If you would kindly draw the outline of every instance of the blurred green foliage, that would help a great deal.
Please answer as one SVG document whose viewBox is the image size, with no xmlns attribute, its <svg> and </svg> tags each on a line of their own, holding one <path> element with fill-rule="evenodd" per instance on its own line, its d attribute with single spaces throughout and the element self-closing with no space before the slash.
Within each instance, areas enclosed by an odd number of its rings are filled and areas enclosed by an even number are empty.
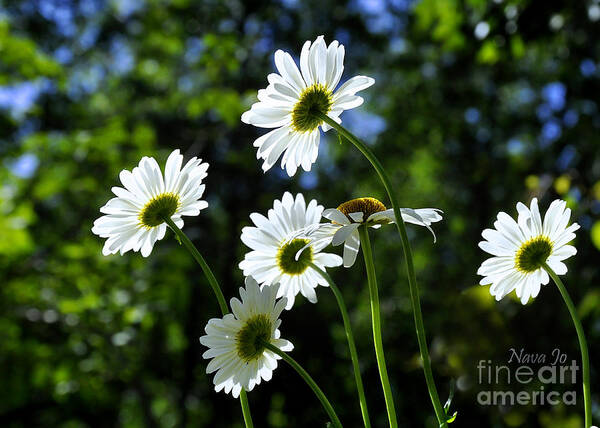
<svg viewBox="0 0 600 428">
<path fill-rule="evenodd" d="M 143 155 L 155 156 L 162 164 L 171 150 L 178 147 L 188 156 L 199 156 L 211 163 L 206 195 L 211 207 L 186 223 L 186 230 L 213 267 L 228 297 L 235 296 L 243 278 L 236 267 L 246 251 L 238 237 L 251 212 L 265 212 L 285 190 L 300 191 L 329 208 L 353 197 L 372 195 L 385 201 L 382 187 L 364 159 L 329 131 L 313 171 L 290 179 L 276 167 L 263 175 L 251 143 L 262 132 L 238 121 L 274 69 L 272 55 L 280 47 L 298 56 L 303 42 L 324 33 L 328 42 L 335 38 L 346 45 L 345 78 L 360 73 L 376 77 L 376 85 L 367 90 L 365 106 L 342 115 L 345 125 L 368 141 L 392 175 L 405 206 L 442 208 L 446 219 L 436 226 L 437 245 L 425 230 L 410 229 L 436 379 L 444 402 L 452 379 L 458 382 L 452 409 L 458 409 L 457 427 L 581 427 L 581 406 L 479 406 L 476 364 L 480 359 L 506 363 L 510 347 L 549 353 L 556 347 L 577 359 L 578 350 L 574 331 L 556 289 L 548 285 L 536 300 L 523 308 L 513 297 L 496 304 L 485 287 L 478 286 L 477 267 L 485 257 L 477 247 L 481 229 L 491 226 L 498 210 L 514 213 L 514 203 L 538 195 L 544 207 L 557 196 L 567 200 L 581 226 L 566 281 L 584 319 L 593 363 L 600 352 L 600 291 L 597 265 L 600 246 L 600 116 L 598 105 L 600 46 L 597 42 L 600 7 L 595 1 L 569 3 L 535 0 L 307 1 L 25 0 L 0 3 L 0 425 L 8 427 L 101 427 L 242 426 L 238 401 L 214 392 L 198 339 L 207 320 L 219 310 L 198 268 L 169 234 L 146 260 L 138 254 L 102 257 L 102 241 L 89 231 L 123 168 L 131 169 Z M 373 235 L 382 302 L 386 350 L 401 426 L 435 426 L 419 362 L 400 244 L 395 233 L 384 228 Z M 322 288 L 316 306 L 300 298 L 293 310 L 283 315 L 282 334 L 296 345 L 293 354 L 322 385 L 347 426 L 359 426 L 360 417 L 342 325 L 332 293 Z M 290 368 L 281 365 L 270 382 L 260 385 L 249 395 L 256 426 L 285 427 L 323 426 L 325 418 L 312 394 Z M 371 342 L 368 301 L 363 268 L 358 262 L 353 269 L 332 271 L 350 306 L 374 425 L 385 426 L 386 419 Z M 598 419 L 598 368 L 595 364 L 591 376 Z"/>
</svg>

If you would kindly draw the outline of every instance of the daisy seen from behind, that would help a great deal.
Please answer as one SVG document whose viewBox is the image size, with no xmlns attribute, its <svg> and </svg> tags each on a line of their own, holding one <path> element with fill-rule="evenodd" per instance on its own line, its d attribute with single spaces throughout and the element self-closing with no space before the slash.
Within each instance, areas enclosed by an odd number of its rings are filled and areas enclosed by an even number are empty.
<svg viewBox="0 0 600 428">
<path fill-rule="evenodd" d="M 205 328 L 206 335 L 200 337 L 200 343 L 210 348 L 202 354 L 204 359 L 211 359 L 206 370 L 208 374 L 216 371 L 214 382 L 216 392 L 223 390 L 237 398 L 242 390 L 250 391 L 263 380 L 269 381 L 280 357 L 265 347 L 264 342 L 269 343 L 282 351 L 289 352 L 294 348 L 291 342 L 280 338 L 279 327 L 281 323 L 279 317 L 286 304 L 286 298 L 277 300 L 278 285 L 260 287 L 252 277 L 246 277 L 245 288 L 239 288 L 241 299 L 231 298 L 230 305 L 233 313 L 227 314 L 222 318 L 214 318 L 209 320 Z"/>
<path fill-rule="evenodd" d="M 362 225 L 374 228 L 378 228 L 385 224 L 395 223 L 396 220 L 393 209 L 386 209 L 385 205 L 375 198 L 369 197 L 353 199 L 343 203 L 336 208 L 327 209 L 323 211 L 323 217 L 329 219 L 332 223 L 322 223 L 305 229 L 306 236 L 313 245 L 325 246 L 330 243 L 334 246 L 344 244 L 343 259 L 344 268 L 353 266 L 360 248 L 360 239 L 358 229 Z M 401 208 L 401 212 L 404 222 L 423 226 L 430 230 L 434 237 L 435 243 L 435 234 L 431 228 L 431 224 L 442 220 L 441 210 L 433 208 L 414 209 L 408 208 Z"/>
<path fill-rule="evenodd" d="M 318 273 L 309 267 L 311 262 L 324 271 L 327 267 L 334 267 L 342 264 L 342 260 L 338 255 L 321 252 L 327 243 L 311 244 L 308 239 L 297 237 L 299 231 L 319 223 L 324 208 L 313 199 L 307 205 L 302 194 L 293 195 L 287 191 L 280 200 L 275 200 L 266 217 L 258 213 L 252 213 L 250 217 L 254 225 L 242 228 L 241 241 L 251 249 L 239 265 L 245 276 L 253 276 L 258 283 L 265 285 L 279 283 L 278 297 L 286 296 L 287 300 L 286 309 L 290 309 L 294 303 L 296 294 L 300 293 L 312 303 L 317 301 L 315 289 L 318 285 L 328 286 L 328 282 Z M 306 248 L 297 259 L 296 255 L 301 248 Z"/>
<path fill-rule="evenodd" d="M 182 216 L 197 216 L 201 210 L 207 207 L 208 203 L 201 199 L 206 186 L 201 182 L 207 175 L 208 164 L 195 157 L 191 158 L 182 168 L 183 158 L 179 150 L 174 150 L 169 156 L 166 164 L 164 176 L 155 158 L 144 156 L 132 171 L 122 170 L 119 176 L 123 187 L 113 187 L 112 191 L 116 196 L 108 201 L 100 210 L 104 215 L 95 220 L 92 232 L 103 238 L 107 239 L 103 248 L 103 255 L 114 254 L 118 252 L 122 255 L 130 250 L 140 251 L 145 258 L 150 254 L 156 241 L 163 239 L 167 228 L 164 218 L 170 218 L 180 229 L 184 223 Z"/>
<path fill-rule="evenodd" d="M 262 167 L 265 172 L 271 168 L 283 153 L 281 167 L 286 170 L 289 176 L 294 176 L 299 166 L 308 172 L 317 158 L 320 139 L 320 126 L 325 132 L 331 128 L 318 115 L 323 114 L 339 123 L 341 112 L 360 106 L 363 102 L 363 98 L 355 94 L 374 84 L 374 79 L 366 76 L 355 76 L 337 88 L 343 72 L 345 48 L 335 40 L 327 46 L 322 35 L 313 42 L 306 41 L 300 54 L 300 70 L 291 55 L 281 50 L 276 51 L 274 57 L 278 73 L 268 74 L 268 88 L 259 90 L 258 101 L 242 115 L 242 122 L 259 127 L 275 129 L 255 140 L 254 145 L 257 149 L 257 157 L 264 160 Z"/>
<path fill-rule="evenodd" d="M 499 213 L 493 229 L 486 229 L 481 233 L 485 240 L 479 243 L 480 248 L 493 256 L 482 263 L 477 273 L 485 277 L 480 281 L 480 285 L 491 285 L 490 292 L 498 301 L 515 290 L 523 305 L 527 303 L 530 297 L 537 297 L 541 287 L 549 282 L 549 276 L 543 265 L 545 262 L 558 276 L 567 273 L 567 268 L 563 261 L 577 253 L 575 246 L 568 245 L 575 237 L 575 232 L 580 226 L 576 223 L 569 225 L 571 211 L 563 200 L 554 200 L 542 220 L 538 206 L 537 198 L 533 198 L 529 208 L 520 201 L 517 205 L 518 217 L 516 221 L 503 211 Z"/>
</svg>

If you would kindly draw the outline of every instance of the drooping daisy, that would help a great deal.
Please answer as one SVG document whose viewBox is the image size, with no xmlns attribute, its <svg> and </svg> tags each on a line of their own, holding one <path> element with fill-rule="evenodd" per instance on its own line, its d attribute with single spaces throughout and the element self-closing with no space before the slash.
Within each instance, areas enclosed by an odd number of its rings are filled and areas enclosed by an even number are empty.
<svg viewBox="0 0 600 428">
<path fill-rule="evenodd" d="M 504 212 L 500 212 L 494 225 L 495 229 L 486 229 L 481 233 L 485 240 L 479 243 L 480 248 L 494 256 L 484 261 L 477 273 L 485 277 L 480 281 L 480 285 L 491 285 L 490 292 L 498 301 L 514 290 L 523 304 L 527 303 L 530 297 L 536 297 L 540 291 L 541 285 L 549 283 L 549 276 L 542 266 L 544 262 L 559 275 L 567 273 L 567 268 L 563 261 L 576 253 L 576 248 L 567 244 L 575 238 L 574 232 L 580 227 L 576 222 L 568 227 L 571 211 L 563 200 L 553 200 L 542 222 L 539 210 L 537 198 L 533 198 L 529 209 L 522 202 L 517 203 L 518 217 L 517 221 Z"/>
<path fill-rule="evenodd" d="M 264 160 L 262 167 L 264 171 L 269 170 L 283 153 L 281 167 L 286 169 L 289 176 L 293 176 L 300 165 L 306 172 L 317 159 L 320 137 L 319 125 L 325 132 L 331 128 L 314 113 L 322 113 L 341 124 L 340 114 L 344 111 L 360 106 L 364 100 L 355 93 L 373 85 L 374 79 L 364 76 L 355 76 L 335 90 L 342 76 L 345 47 L 334 40 L 328 47 L 321 35 L 313 43 L 306 41 L 302 49 L 300 59 L 300 71 L 289 53 L 279 50 L 274 54 L 275 62 L 279 74 L 273 73 L 268 76 L 269 85 L 258 92 L 258 102 L 242 115 L 242 122 L 264 128 L 276 128 L 256 140 L 253 145 L 258 148 L 257 157 Z"/>
<path fill-rule="evenodd" d="M 193 156 L 182 168 L 183 157 L 178 150 L 174 150 L 167 159 L 164 177 L 155 159 L 150 157 L 143 157 L 133 171 L 125 170 L 121 171 L 120 178 L 123 187 L 113 187 L 112 192 L 117 196 L 108 201 L 100 210 L 105 215 L 95 220 L 92 232 L 107 240 L 103 248 L 103 254 L 108 255 L 120 252 L 121 255 L 130 250 L 140 251 L 145 258 L 150 254 L 156 241 L 160 240 L 164 237 L 167 226 L 163 218 L 171 218 L 178 227 L 183 227 L 184 222 L 181 216 L 197 216 L 201 210 L 207 207 L 208 203 L 200 199 L 206 187 L 201 182 L 207 175 L 208 164 Z"/>
<path fill-rule="evenodd" d="M 325 209 L 322 215 L 333 222 L 321 224 L 305 229 L 305 235 L 312 244 L 321 246 L 331 244 L 335 247 L 344 243 L 343 262 L 344 267 L 351 267 L 355 262 L 360 246 L 360 240 L 358 228 L 363 225 L 374 228 L 378 228 L 385 224 L 395 223 L 396 219 L 392 209 L 386 209 L 385 205 L 375 198 L 369 197 L 364 197 L 351 200 L 341 204 L 335 209 Z M 400 208 L 404 222 L 423 226 L 430 230 L 434 237 L 435 243 L 435 234 L 431 228 L 431 224 L 442 220 L 441 210 L 433 208 L 414 209 L 408 208 Z"/>
<path fill-rule="evenodd" d="M 211 359 L 206 369 L 207 373 L 217 372 L 213 381 L 217 392 L 223 390 L 237 398 L 242 388 L 249 392 L 262 380 L 269 381 L 280 357 L 264 347 L 263 342 L 267 342 L 283 351 L 290 352 L 293 348 L 291 342 L 280 338 L 279 327 L 281 323 L 279 317 L 285 306 L 286 298 L 276 300 L 279 285 L 260 287 L 252 277 L 247 277 L 245 281 L 246 288 L 240 288 L 241 301 L 236 298 L 231 298 L 230 305 L 233 313 L 220 318 L 210 319 L 205 328 L 206 335 L 200 337 L 200 343 L 210 348 L 202 354 L 204 359 Z"/>
<path fill-rule="evenodd" d="M 300 293 L 312 303 L 318 302 L 315 290 L 317 285 L 328 286 L 327 281 L 318 273 L 309 267 L 310 261 L 321 269 L 342 265 L 342 260 L 338 255 L 320 252 L 327 244 L 310 244 L 307 239 L 294 236 L 302 229 L 320 222 L 323 206 L 317 204 L 317 200 L 311 200 L 307 206 L 303 194 L 297 194 L 295 198 L 287 191 L 280 200 L 275 200 L 272 208 L 268 212 L 266 217 L 258 213 L 253 213 L 249 216 L 256 227 L 243 227 L 241 238 L 243 243 L 252 249 L 239 265 L 245 276 L 252 276 L 261 284 L 280 284 L 278 297 L 284 296 L 288 299 L 286 309 L 291 309 L 294 303 L 296 294 Z M 307 247 L 299 258 L 294 257 L 300 249 Z"/>
</svg>

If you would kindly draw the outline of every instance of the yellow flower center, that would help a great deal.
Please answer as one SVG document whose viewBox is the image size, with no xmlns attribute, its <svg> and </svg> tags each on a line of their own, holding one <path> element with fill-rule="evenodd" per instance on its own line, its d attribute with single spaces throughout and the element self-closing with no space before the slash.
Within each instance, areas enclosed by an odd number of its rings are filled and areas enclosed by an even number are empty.
<svg viewBox="0 0 600 428">
<path fill-rule="evenodd" d="M 322 122 L 317 113 L 327 114 L 330 110 L 333 103 L 332 94 L 323 84 L 314 84 L 304 89 L 292 112 L 292 125 L 296 132 L 310 132 L 319 126 Z"/>
<path fill-rule="evenodd" d="M 153 228 L 163 223 L 165 218 L 170 217 L 175 213 L 180 206 L 179 196 L 177 194 L 168 192 L 160 194 L 154 197 L 144 205 L 138 217 L 140 224 L 147 228 Z"/>
<path fill-rule="evenodd" d="M 357 198 L 343 203 L 336 208 L 340 211 L 347 216 L 350 221 L 355 221 L 348 216 L 351 213 L 363 212 L 363 221 L 366 221 L 370 215 L 378 212 L 385 211 L 386 209 L 385 205 L 377 199 L 370 197 L 364 197 L 362 198 Z"/>
<path fill-rule="evenodd" d="M 542 267 L 542 265 L 552 253 L 553 245 L 549 238 L 545 236 L 537 236 L 523 243 L 517 252 L 515 258 L 515 266 L 517 270 L 523 273 L 531 273 Z"/>
<path fill-rule="evenodd" d="M 265 348 L 263 342 L 267 342 L 270 340 L 273 326 L 270 317 L 265 314 L 258 314 L 248 319 L 243 326 L 238 332 L 236 336 L 236 348 L 239 358 L 246 362 L 249 362 L 259 358 L 262 355 Z"/>
<path fill-rule="evenodd" d="M 300 275 L 309 267 L 309 263 L 313 261 L 313 254 L 312 247 L 308 247 L 302 252 L 296 261 L 296 256 L 297 252 L 306 246 L 310 242 L 306 239 L 296 238 L 291 241 L 286 243 L 279 248 L 277 255 L 277 262 L 280 269 L 283 273 L 290 275 Z"/>
</svg>

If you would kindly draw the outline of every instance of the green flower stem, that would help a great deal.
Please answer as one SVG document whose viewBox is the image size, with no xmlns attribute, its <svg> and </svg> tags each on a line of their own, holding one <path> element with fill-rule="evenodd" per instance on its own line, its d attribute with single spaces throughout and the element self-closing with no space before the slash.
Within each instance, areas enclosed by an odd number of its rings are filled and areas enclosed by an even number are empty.
<svg viewBox="0 0 600 428">
<path fill-rule="evenodd" d="M 216 278 L 205 260 L 196 247 L 182 230 L 178 227 L 175 224 L 170 218 L 165 218 L 165 221 L 172 230 L 201 267 L 216 297 L 223 315 L 227 314 L 229 311 L 227 303 Z"/>
<path fill-rule="evenodd" d="M 367 406 L 359 364 L 354 338 L 347 309 L 341 292 L 329 275 L 323 270 L 310 261 L 309 266 L 321 275 L 328 283 L 336 299 L 342 316 L 353 367 L 354 375 L 359 397 L 361 412 L 365 428 L 371 428 L 371 423 L 369 417 Z"/>
<path fill-rule="evenodd" d="M 386 405 L 390 427 L 395 428 L 398 426 L 393 397 L 386 366 L 382 340 L 380 308 L 376 276 L 368 230 L 366 225 L 359 226 L 360 239 L 367 273 L 368 285 L 370 297 L 372 321 L 373 335 L 376 357 Z"/>
<path fill-rule="evenodd" d="M 223 315 L 229 314 L 229 309 L 223 294 L 216 278 L 208 265 L 198 250 L 183 231 L 178 227 L 175 224 L 170 217 L 163 218 L 167 224 L 191 254 L 201 267 L 216 297 Z M 240 401 L 244 420 L 246 428 L 253 428 L 253 424 L 247 396 L 245 391 L 242 387 L 240 394 Z"/>
<path fill-rule="evenodd" d="M 264 347 L 279 356 L 297 371 L 297 372 L 305 381 L 313 391 L 323 406 L 329 417 L 334 427 L 341 428 L 342 425 L 332 406 L 323 392 L 309 374 L 289 355 L 267 341 L 262 340 L 261 343 Z"/>
<path fill-rule="evenodd" d="M 566 304 L 576 329 L 582 357 L 583 387 L 585 419 L 585 428 L 590 428 L 592 424 L 591 395 L 590 378 L 590 370 L 589 353 L 587 343 L 582 325 L 577 313 L 576 307 L 571 299 L 565 286 L 557 274 L 544 262 L 542 265 L 543 267 L 553 280 L 557 286 Z"/>
<path fill-rule="evenodd" d="M 245 424 L 246 428 L 253 428 L 253 423 L 251 413 L 247 396 L 246 392 L 242 387 L 239 397 L 242 410 L 243 417 Z"/>
<path fill-rule="evenodd" d="M 437 419 L 441 427 L 447 427 L 447 419 L 436 388 L 433 376 L 420 304 L 419 293 L 414 267 L 411 248 L 397 198 L 387 174 L 378 160 L 368 146 L 343 127 L 323 113 L 315 113 L 326 123 L 335 129 L 339 134 L 344 136 L 348 140 L 368 159 L 376 171 L 385 188 L 392 205 L 396 219 L 396 225 L 401 238 L 406 262 L 411 300 L 418 342 L 427 386 Z"/>
</svg>

